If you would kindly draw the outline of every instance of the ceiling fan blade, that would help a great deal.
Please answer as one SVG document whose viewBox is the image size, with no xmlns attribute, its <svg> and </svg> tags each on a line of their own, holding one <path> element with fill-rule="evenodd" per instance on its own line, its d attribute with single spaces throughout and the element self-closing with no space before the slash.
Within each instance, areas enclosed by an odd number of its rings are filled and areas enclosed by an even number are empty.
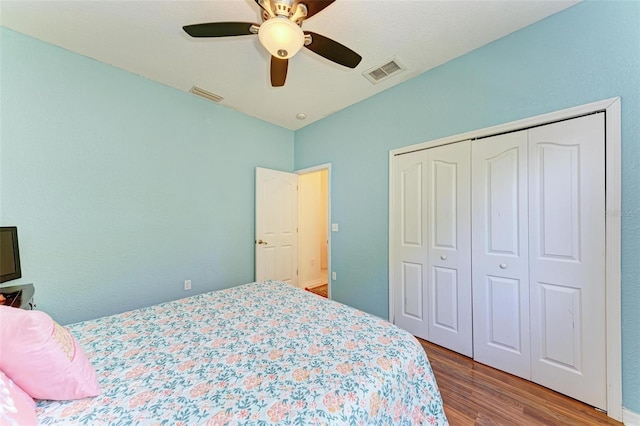
<svg viewBox="0 0 640 426">
<path fill-rule="evenodd" d="M 288 67 L 288 59 L 282 59 L 272 56 L 271 59 L 271 66 L 270 71 L 271 85 L 274 87 L 280 87 L 284 86 L 286 78 Z"/>
<path fill-rule="evenodd" d="M 253 25 L 259 26 L 259 24 L 248 23 L 244 22 L 218 22 L 214 23 L 204 23 L 184 26 L 183 29 L 186 33 L 192 37 L 221 37 L 234 36 L 249 35 L 254 33 L 250 30 Z"/>
<path fill-rule="evenodd" d="M 305 34 L 310 35 L 312 40 L 310 44 L 304 46 L 317 54 L 331 61 L 349 68 L 354 68 L 359 64 L 362 59 L 360 55 L 343 45 L 333 40 L 321 35 L 309 31 L 305 31 Z"/>
<path fill-rule="evenodd" d="M 334 2 L 336 0 L 295 0 L 295 1 L 291 9 L 293 11 L 295 11 L 298 4 L 303 3 L 307 8 L 307 15 L 305 19 L 309 18 L 323 10 Z"/>
</svg>

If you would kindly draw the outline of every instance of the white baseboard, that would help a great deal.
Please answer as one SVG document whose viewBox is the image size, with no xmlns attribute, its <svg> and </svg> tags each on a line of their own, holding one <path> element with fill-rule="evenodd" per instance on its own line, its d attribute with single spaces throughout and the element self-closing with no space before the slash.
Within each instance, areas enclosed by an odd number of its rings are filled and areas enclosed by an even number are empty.
<svg viewBox="0 0 640 426">
<path fill-rule="evenodd" d="M 302 285 L 302 288 L 310 288 L 317 287 L 322 285 L 327 284 L 327 280 L 323 278 L 321 278 L 319 279 L 313 280 L 306 283 Z"/>
<path fill-rule="evenodd" d="M 636 413 L 625 408 L 623 408 L 623 424 L 626 426 L 640 426 L 640 414 Z"/>
</svg>

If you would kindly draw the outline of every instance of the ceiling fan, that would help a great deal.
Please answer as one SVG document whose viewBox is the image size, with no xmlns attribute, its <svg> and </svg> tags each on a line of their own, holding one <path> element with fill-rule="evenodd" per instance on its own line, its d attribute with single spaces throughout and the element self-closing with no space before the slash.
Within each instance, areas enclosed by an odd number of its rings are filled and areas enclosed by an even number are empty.
<svg viewBox="0 0 640 426">
<path fill-rule="evenodd" d="M 355 68 L 360 62 L 362 57 L 352 50 L 341 44 L 322 35 L 301 29 L 302 22 L 318 13 L 333 3 L 336 0 L 254 0 L 262 9 L 262 24 L 242 22 L 220 22 L 196 24 L 184 26 L 183 30 L 192 37 L 220 37 L 239 36 L 257 34 L 261 43 L 271 54 L 270 74 L 272 86 L 277 87 L 283 86 L 285 82 L 288 68 L 288 60 L 298 52 L 303 46 L 317 54 L 331 61 L 349 68 Z"/>
</svg>

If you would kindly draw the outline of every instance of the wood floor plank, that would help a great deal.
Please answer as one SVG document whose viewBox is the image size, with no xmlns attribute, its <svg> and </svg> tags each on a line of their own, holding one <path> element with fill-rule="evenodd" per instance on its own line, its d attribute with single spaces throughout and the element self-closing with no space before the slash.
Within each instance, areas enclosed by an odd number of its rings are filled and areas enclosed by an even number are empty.
<svg viewBox="0 0 640 426">
<path fill-rule="evenodd" d="M 328 298 L 328 284 L 324 284 L 322 285 L 311 287 L 305 287 L 305 290 L 326 298 Z"/>
<path fill-rule="evenodd" d="M 623 425 L 596 409 L 573 399 L 536 384 L 476 362 L 469 358 L 418 338 L 431 363 L 444 403 L 445 412 L 452 426 L 535 425 Z"/>
<path fill-rule="evenodd" d="M 470 419 L 468 415 L 457 410 L 457 409 L 450 406 L 445 406 L 445 413 L 450 424 L 460 426 L 475 426 L 475 420 Z"/>
</svg>

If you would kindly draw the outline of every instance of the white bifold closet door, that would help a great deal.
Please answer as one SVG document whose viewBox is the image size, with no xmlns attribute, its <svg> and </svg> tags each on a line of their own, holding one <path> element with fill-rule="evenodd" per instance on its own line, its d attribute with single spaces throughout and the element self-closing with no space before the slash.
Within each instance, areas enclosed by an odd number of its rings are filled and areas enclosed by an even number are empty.
<svg viewBox="0 0 640 426">
<path fill-rule="evenodd" d="M 470 141 L 464 141 L 427 150 L 427 226 L 427 264 L 429 296 L 429 341 L 468 356 L 473 356 L 471 269 L 471 214 Z"/>
<path fill-rule="evenodd" d="M 472 263 L 473 267 L 474 359 L 521 377 L 530 379 L 529 267 L 528 178 L 528 132 L 524 130 L 517 132 L 477 140 L 472 143 L 472 199 L 473 215 L 472 226 L 473 232 Z"/>
<path fill-rule="evenodd" d="M 415 335 L 468 356 L 472 356 L 471 256 L 470 175 L 470 141 L 465 141 L 395 157 L 394 162 L 395 174 L 392 203 L 394 211 L 394 299 L 395 323 Z"/>
<path fill-rule="evenodd" d="M 426 150 L 395 157 L 393 164 L 394 171 L 392 207 L 395 218 L 393 222 L 394 232 L 393 248 L 394 254 L 393 273 L 394 323 L 418 337 L 428 340 L 427 307 L 429 303 L 426 270 L 427 249 L 425 220 L 427 207 L 426 200 Z"/>
<path fill-rule="evenodd" d="M 393 165 L 392 201 L 393 217 L 393 285 L 395 323 L 417 336 L 603 409 L 607 408 L 605 284 L 605 129 L 603 112 L 516 132 L 445 145 L 396 156 Z"/>
<path fill-rule="evenodd" d="M 606 410 L 605 221 L 604 114 L 595 114 L 522 131 L 477 140 L 472 143 L 473 219 L 473 253 L 474 359 L 540 384 Z"/>
<path fill-rule="evenodd" d="M 531 335 L 531 377 L 533 381 L 592 405 L 606 410 L 605 224 L 605 118 L 603 112 L 529 130 L 529 236 Z"/>
</svg>

